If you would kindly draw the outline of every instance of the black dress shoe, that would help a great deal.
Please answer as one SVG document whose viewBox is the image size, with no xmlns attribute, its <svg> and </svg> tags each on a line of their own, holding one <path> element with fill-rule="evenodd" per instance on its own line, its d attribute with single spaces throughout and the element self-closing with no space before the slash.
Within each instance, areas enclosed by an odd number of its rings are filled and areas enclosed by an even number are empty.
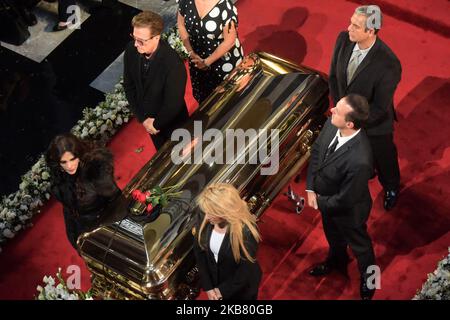
<svg viewBox="0 0 450 320">
<path fill-rule="evenodd" d="M 386 211 L 388 211 L 395 207 L 396 204 L 398 199 L 399 193 L 399 191 L 397 190 L 387 190 L 389 191 L 385 191 L 384 198 L 384 207 Z"/>
<path fill-rule="evenodd" d="M 341 273 L 346 276 L 347 276 L 347 268 L 349 261 L 348 257 L 347 259 L 342 260 L 342 263 L 335 263 L 329 260 L 327 260 L 323 262 L 316 265 L 309 270 L 309 275 L 317 277 L 326 275 L 330 273 L 335 270 Z"/>
<path fill-rule="evenodd" d="M 366 275 L 361 277 L 360 290 L 360 296 L 362 300 L 371 300 L 373 297 L 375 293 L 375 288 L 369 289 L 367 282 L 368 276 Z"/>
<path fill-rule="evenodd" d="M 326 261 L 315 266 L 309 271 L 309 275 L 317 277 L 319 276 L 323 276 L 330 273 L 333 269 L 331 265 L 328 263 Z"/>
</svg>

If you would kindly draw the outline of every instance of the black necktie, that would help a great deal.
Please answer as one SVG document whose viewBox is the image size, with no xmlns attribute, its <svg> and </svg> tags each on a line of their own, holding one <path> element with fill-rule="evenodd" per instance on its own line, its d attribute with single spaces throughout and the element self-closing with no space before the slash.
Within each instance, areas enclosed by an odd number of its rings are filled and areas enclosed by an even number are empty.
<svg viewBox="0 0 450 320">
<path fill-rule="evenodd" d="M 325 155 L 325 160 L 334 152 L 338 144 L 338 137 L 336 136 L 333 142 L 328 148 Z"/>
</svg>

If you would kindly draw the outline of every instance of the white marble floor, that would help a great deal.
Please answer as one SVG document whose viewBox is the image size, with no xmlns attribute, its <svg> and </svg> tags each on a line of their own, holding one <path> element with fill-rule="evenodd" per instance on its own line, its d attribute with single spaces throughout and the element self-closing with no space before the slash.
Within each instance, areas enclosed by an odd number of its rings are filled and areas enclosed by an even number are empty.
<svg viewBox="0 0 450 320">
<path fill-rule="evenodd" d="M 42 61 L 76 29 L 67 29 L 62 31 L 56 32 L 51 31 L 53 27 L 57 22 L 57 3 L 48 3 L 42 0 L 33 11 L 37 17 L 38 23 L 28 29 L 31 35 L 22 45 L 18 46 L 2 42 L 1 45 L 36 62 L 40 63 Z M 88 19 L 90 15 L 80 7 L 81 19 L 81 25 L 78 27 L 82 28 L 82 23 Z"/>
</svg>

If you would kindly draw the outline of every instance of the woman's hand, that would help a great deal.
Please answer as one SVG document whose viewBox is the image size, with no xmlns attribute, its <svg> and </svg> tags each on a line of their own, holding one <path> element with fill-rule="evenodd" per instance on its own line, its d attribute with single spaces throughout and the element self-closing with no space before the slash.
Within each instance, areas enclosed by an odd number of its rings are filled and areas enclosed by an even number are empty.
<svg viewBox="0 0 450 320">
<path fill-rule="evenodd" d="M 193 51 L 192 51 L 189 56 L 189 58 L 194 64 L 194 60 L 202 60 L 202 59 L 198 54 Z"/>
<path fill-rule="evenodd" d="M 192 52 L 190 56 L 192 62 L 195 66 L 196 67 L 201 70 L 207 70 L 209 67 L 209 65 L 207 65 L 206 59 L 203 59 L 198 55 L 194 52 Z"/>
<path fill-rule="evenodd" d="M 209 57 L 203 60 L 198 56 L 199 60 L 194 63 L 196 63 L 196 67 L 202 70 L 206 70 L 209 66 L 215 62 L 220 59 L 232 49 L 235 43 L 237 36 L 237 32 L 236 27 L 234 21 L 232 21 L 223 27 L 223 35 L 224 39 L 221 43 L 209 56 Z M 204 63 L 206 60 L 206 64 Z M 191 56 L 192 58 L 192 53 Z"/>
</svg>

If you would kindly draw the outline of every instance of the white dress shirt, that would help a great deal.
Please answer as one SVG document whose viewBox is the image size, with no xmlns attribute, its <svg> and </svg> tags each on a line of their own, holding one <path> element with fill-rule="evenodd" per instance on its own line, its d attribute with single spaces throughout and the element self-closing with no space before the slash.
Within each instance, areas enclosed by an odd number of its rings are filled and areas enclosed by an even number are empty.
<svg viewBox="0 0 450 320">
<path fill-rule="evenodd" d="M 220 233 L 216 231 L 213 229 L 210 240 L 210 249 L 214 255 L 214 257 L 217 264 L 218 261 L 218 256 L 222 242 L 226 233 Z"/>
<path fill-rule="evenodd" d="M 357 65 L 360 66 L 359 65 L 367 55 L 370 50 L 374 45 L 376 41 L 374 41 L 372 45 L 369 48 L 365 49 L 360 49 L 358 43 L 356 43 L 353 49 L 352 56 L 352 58 L 356 51 L 358 51 L 362 54 L 358 57 L 358 59 Z"/>
<path fill-rule="evenodd" d="M 347 142 L 353 138 L 359 133 L 361 129 L 358 129 L 355 133 L 351 135 L 346 137 L 342 137 L 339 130 L 337 130 L 336 136 L 338 140 L 338 143 L 334 151 L 335 152 L 342 146 Z M 334 137 L 328 147 L 332 146 L 331 145 L 335 140 L 335 138 Z"/>
</svg>

